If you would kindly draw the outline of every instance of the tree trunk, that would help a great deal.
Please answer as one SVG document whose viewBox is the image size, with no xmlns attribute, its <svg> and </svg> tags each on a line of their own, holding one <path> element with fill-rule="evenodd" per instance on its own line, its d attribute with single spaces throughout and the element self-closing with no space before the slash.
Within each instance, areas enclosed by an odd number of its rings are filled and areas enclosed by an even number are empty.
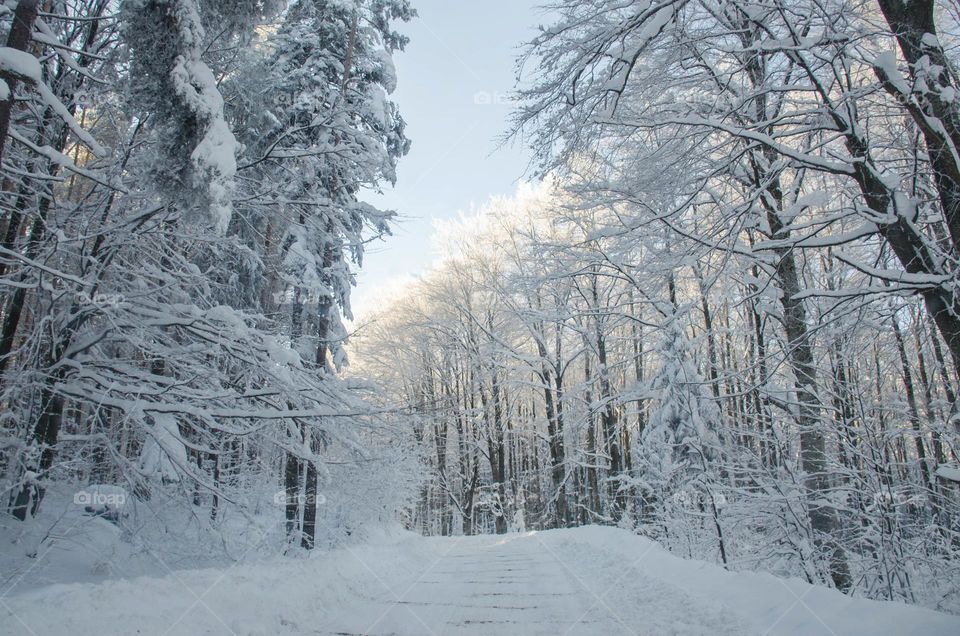
<svg viewBox="0 0 960 636">
<path fill-rule="evenodd" d="M 300 509 L 299 505 L 300 499 L 300 460 L 293 453 L 286 453 L 284 476 L 285 494 L 284 503 L 285 507 L 286 529 L 288 540 L 294 537 L 298 530 Z"/>
<path fill-rule="evenodd" d="M 19 492 L 15 497 L 11 509 L 11 515 L 22 521 L 26 520 L 28 512 L 30 516 L 36 515 L 45 493 L 44 482 L 47 478 L 55 457 L 55 447 L 62 421 L 63 398 L 55 393 L 54 386 L 62 377 L 62 372 L 58 372 L 46 382 L 41 394 L 41 413 L 33 434 L 33 440 L 36 448 L 39 452 L 39 458 L 32 476 L 25 476 Z"/>
<path fill-rule="evenodd" d="M 39 0 L 20 0 L 15 10 L 13 22 L 7 40 L 6 47 L 25 52 L 31 40 L 33 27 L 39 13 Z M 15 93 L 19 78 L 15 75 L 8 73 L 3 73 L 0 78 L 6 82 L 9 90 L 8 98 L 0 102 L 0 163 L 3 159 L 5 147 L 10 127 L 15 100 Z"/>
<path fill-rule="evenodd" d="M 956 153 L 960 146 L 960 110 L 953 96 L 960 86 L 956 72 L 937 37 L 934 0 L 878 0 L 879 5 L 898 43 L 909 68 L 911 87 L 924 86 L 923 92 L 910 95 L 901 95 L 882 69 L 878 68 L 877 73 L 886 89 L 898 98 L 922 132 L 944 216 L 956 255 L 960 249 L 960 166 Z"/>
<path fill-rule="evenodd" d="M 929 498 L 935 509 L 934 494 L 934 488 L 931 468 L 928 462 L 928 454 L 924 443 L 916 397 L 916 392 L 901 330 L 894 315 L 891 321 L 901 364 L 902 376 L 909 414 L 909 418 L 913 435 L 914 443 L 918 458 L 920 476 Z"/>
<path fill-rule="evenodd" d="M 315 461 L 311 458 L 306 464 L 304 495 L 303 529 L 301 539 L 301 546 L 309 550 L 314 548 L 315 544 L 318 495 L 318 478 Z M 309 445 L 313 449 L 312 438 Z"/>
</svg>

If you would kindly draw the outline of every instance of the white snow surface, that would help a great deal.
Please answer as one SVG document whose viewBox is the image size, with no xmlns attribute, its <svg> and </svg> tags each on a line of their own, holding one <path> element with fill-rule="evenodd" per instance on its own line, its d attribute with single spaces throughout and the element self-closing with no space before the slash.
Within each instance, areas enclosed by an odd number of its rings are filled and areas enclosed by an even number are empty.
<svg viewBox="0 0 960 636">
<path fill-rule="evenodd" d="M 149 430 L 150 436 L 144 445 L 141 455 L 140 461 L 143 474 L 155 476 L 172 481 L 180 481 L 181 468 L 188 463 L 187 452 L 181 439 L 176 418 L 169 414 L 156 414 L 154 417 L 155 425 Z"/>
<path fill-rule="evenodd" d="M 836 591 L 765 574 L 726 571 L 712 564 L 677 558 L 652 541 L 615 528 L 589 527 L 575 529 L 475 537 L 425 538 L 397 530 L 379 533 L 366 544 L 313 554 L 308 558 L 278 558 L 221 569 L 177 571 L 158 578 L 144 577 L 103 582 L 54 585 L 0 597 L 0 634 L 243 634 L 417 634 L 760 634 L 835 635 L 921 633 L 929 636 L 960 634 L 960 618 L 904 604 L 850 598 Z"/>
<path fill-rule="evenodd" d="M 944 464 L 938 467 L 935 474 L 939 477 L 946 480 L 960 483 L 960 466 L 953 466 Z"/>
<path fill-rule="evenodd" d="M 0 47 L 0 71 L 16 75 L 35 83 L 41 82 L 42 78 L 42 71 L 40 63 L 38 59 L 29 53 L 8 47 Z"/>
</svg>

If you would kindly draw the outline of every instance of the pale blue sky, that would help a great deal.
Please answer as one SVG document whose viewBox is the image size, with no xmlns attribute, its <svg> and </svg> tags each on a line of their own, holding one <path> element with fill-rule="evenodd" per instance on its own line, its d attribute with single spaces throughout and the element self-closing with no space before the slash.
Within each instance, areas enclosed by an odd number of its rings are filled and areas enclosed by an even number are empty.
<svg viewBox="0 0 960 636">
<path fill-rule="evenodd" d="M 400 279 L 422 272 L 433 260 L 430 241 L 433 219 L 449 219 L 483 204 L 490 196 L 512 194 L 527 164 L 527 153 L 518 146 L 497 149 L 497 137 L 505 131 L 511 108 L 504 97 L 514 88 L 514 63 L 521 43 L 529 41 L 545 18 L 535 7 L 542 0 L 414 0 L 420 17 L 400 28 L 411 40 L 407 50 L 396 57 L 399 85 L 392 98 L 399 104 L 413 145 L 409 155 L 400 161 L 397 186 L 382 196 L 369 195 L 364 198 L 380 207 L 396 209 L 403 218 L 387 242 L 370 244 L 353 298 L 354 311 L 359 316 L 376 305 L 384 290 Z"/>
</svg>

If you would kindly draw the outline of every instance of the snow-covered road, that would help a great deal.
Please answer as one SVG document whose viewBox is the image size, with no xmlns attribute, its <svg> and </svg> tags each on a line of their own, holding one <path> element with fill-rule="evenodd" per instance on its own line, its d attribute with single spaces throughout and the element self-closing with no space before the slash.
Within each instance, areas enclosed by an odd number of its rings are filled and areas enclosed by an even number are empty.
<svg viewBox="0 0 960 636">
<path fill-rule="evenodd" d="M 425 636 L 509 634 L 650 634 L 772 634 L 845 636 L 920 633 L 930 636 L 960 634 L 960 617 L 900 604 L 854 599 L 829 589 L 761 573 L 729 572 L 712 564 L 678 558 L 651 541 L 615 528 L 589 527 L 566 530 L 464 538 L 424 538 L 404 532 L 383 533 L 365 543 L 329 552 L 318 552 L 305 559 L 278 557 L 221 569 L 167 571 L 165 576 L 113 580 L 98 584 L 79 583 L 0 593 L 0 634 L 191 635 L 408 635 Z"/>
<path fill-rule="evenodd" d="M 622 578 L 605 569 L 585 568 L 581 558 L 551 549 L 541 533 L 530 533 L 503 538 L 475 537 L 445 540 L 433 562 L 371 600 L 340 609 L 318 631 L 325 634 L 451 634 L 480 635 L 589 634 L 606 635 L 647 633 L 652 634 L 682 633 L 737 634 L 747 631 L 745 625 L 729 613 L 713 611 L 680 590 L 646 577 L 640 582 L 625 562 Z M 624 606 L 618 592 L 627 587 L 633 589 L 643 587 L 644 595 L 628 599 L 632 606 Z"/>
</svg>

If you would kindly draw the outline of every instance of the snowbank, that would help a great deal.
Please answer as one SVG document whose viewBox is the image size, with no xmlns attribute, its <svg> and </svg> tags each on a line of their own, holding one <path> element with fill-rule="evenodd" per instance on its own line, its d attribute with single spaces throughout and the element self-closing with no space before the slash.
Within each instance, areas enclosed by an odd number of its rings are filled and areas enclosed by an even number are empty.
<svg viewBox="0 0 960 636">
<path fill-rule="evenodd" d="M 914 634 L 954 636 L 960 633 L 960 618 L 926 609 L 894 602 L 883 602 L 850 597 L 835 590 L 811 585 L 800 579 L 783 579 L 770 574 L 753 572 L 730 572 L 714 564 L 679 558 L 651 540 L 614 528 L 593 526 L 581 528 L 540 533 L 541 540 L 561 554 L 569 554 L 579 568 L 607 570 L 613 574 L 632 570 L 623 577 L 624 582 L 637 575 L 651 576 L 710 602 L 721 604 L 751 623 L 759 633 L 812 636 L 822 634 L 833 636 L 895 634 Z"/>
<path fill-rule="evenodd" d="M 313 633 L 311 626 L 336 607 L 346 605 L 366 595 L 390 589 L 422 563 L 433 548 L 430 542 L 401 531 L 382 532 L 366 545 L 313 554 L 308 558 L 275 558 L 227 568 L 171 572 L 158 563 L 158 571 L 167 576 L 130 578 L 97 584 L 82 583 L 53 585 L 0 599 L 0 634 L 96 634 L 100 636 L 138 634 L 240 634 L 252 636 Z"/>
</svg>

